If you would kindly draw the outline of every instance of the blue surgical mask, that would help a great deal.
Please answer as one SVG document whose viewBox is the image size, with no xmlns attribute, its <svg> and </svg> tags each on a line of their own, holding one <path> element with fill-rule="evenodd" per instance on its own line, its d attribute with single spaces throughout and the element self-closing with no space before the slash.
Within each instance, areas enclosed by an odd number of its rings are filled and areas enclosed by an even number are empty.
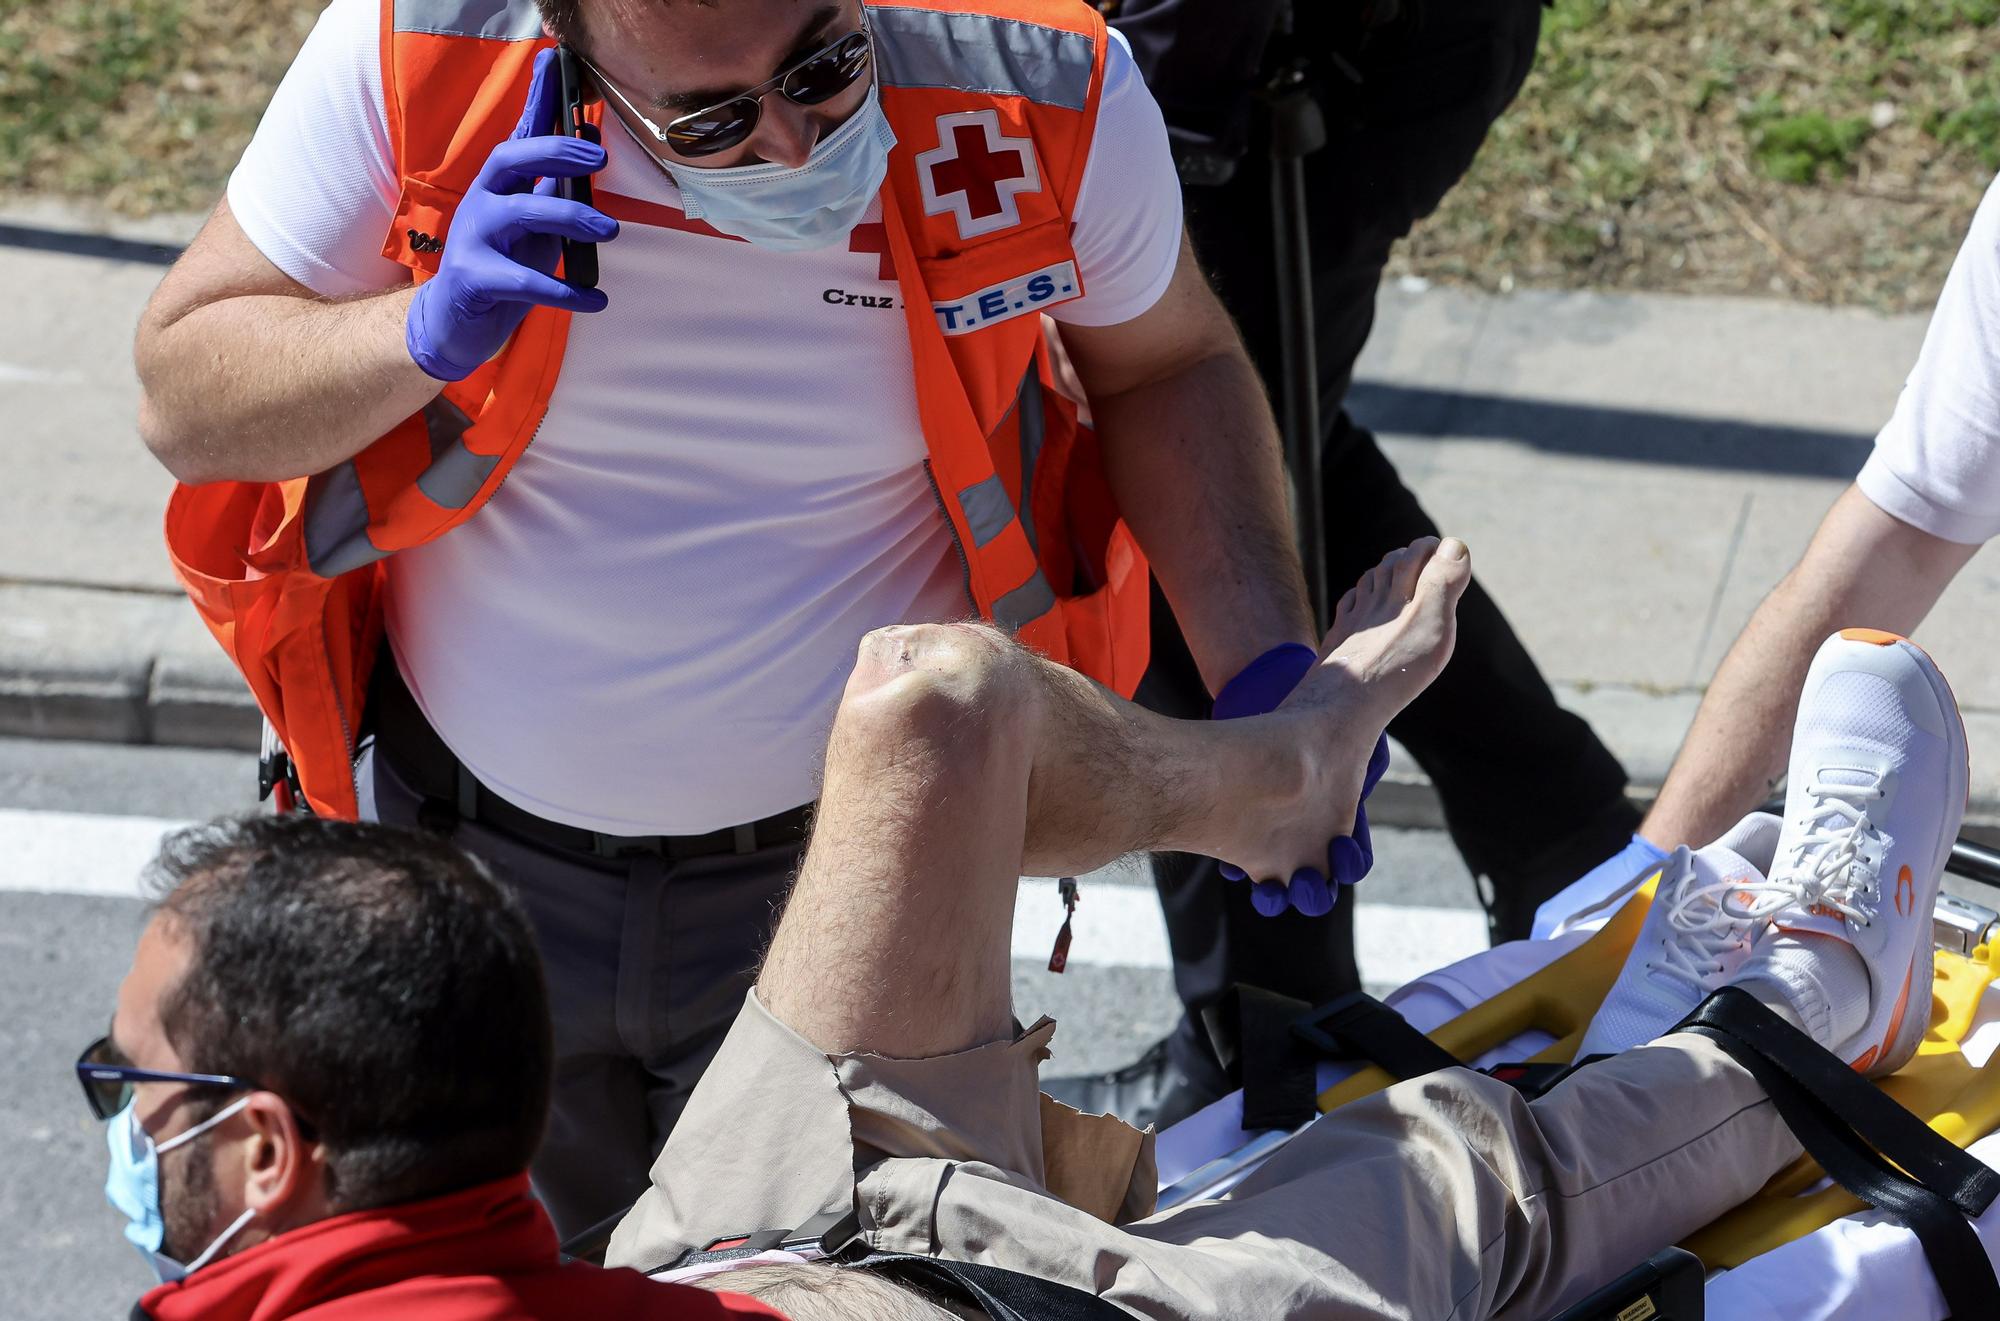
<svg viewBox="0 0 2000 1321">
<path fill-rule="evenodd" d="M 808 160 L 797 168 L 768 163 L 728 168 L 702 169 L 659 161 L 678 184 L 687 216 L 703 220 L 719 231 L 777 251 L 820 250 L 841 241 L 859 222 L 886 177 L 889 152 L 896 140 L 871 81 L 865 104 L 811 150 Z"/>
<path fill-rule="evenodd" d="M 163 1283 L 176 1281 L 208 1264 L 222 1248 L 256 1213 L 249 1208 L 193 1261 L 185 1264 L 162 1253 L 165 1226 L 159 1191 L 158 1155 L 191 1141 L 241 1110 L 250 1099 L 247 1095 L 200 1123 L 157 1146 L 140 1123 L 130 1103 L 107 1123 L 110 1167 L 104 1191 L 112 1206 L 128 1218 L 123 1234 L 140 1252 Z"/>
</svg>

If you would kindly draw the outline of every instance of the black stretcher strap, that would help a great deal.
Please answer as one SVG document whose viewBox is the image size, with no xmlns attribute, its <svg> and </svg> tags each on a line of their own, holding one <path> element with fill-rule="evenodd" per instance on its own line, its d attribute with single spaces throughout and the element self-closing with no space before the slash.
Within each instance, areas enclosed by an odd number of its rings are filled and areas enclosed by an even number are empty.
<svg viewBox="0 0 2000 1321">
<path fill-rule="evenodd" d="M 1357 990 L 1314 1008 L 1295 998 L 1241 983 L 1220 1001 L 1202 1011 L 1203 1022 L 1217 1055 L 1231 1080 L 1243 1088 L 1245 1130 L 1296 1128 L 1317 1117 L 1316 1065 L 1322 1059 L 1359 1060 L 1381 1067 L 1400 1081 L 1459 1065 L 1459 1061 L 1374 997 Z"/>
<path fill-rule="evenodd" d="M 1293 1035 L 1324 1054 L 1336 1058 L 1363 1057 L 1401 1081 L 1457 1066 L 1462 1062 L 1411 1025 L 1402 1015 L 1366 993 L 1358 990 L 1342 996 L 1293 1021 Z"/>
<path fill-rule="evenodd" d="M 1076 1288 L 994 1266 L 948 1261 L 923 1255 L 883 1254 L 869 1256 L 847 1264 L 847 1268 L 867 1270 L 983 1310 L 994 1321 L 1130 1321 L 1130 1313 L 1106 1300 Z"/>
<path fill-rule="evenodd" d="M 1917 1237 L 1944 1296 L 1949 1315 L 1961 1321 L 2000 1316 L 2000 1281 L 1969 1217 L 1981 1215 L 2000 1194 L 2000 1174 L 1946 1140 L 1838 1059 L 1739 989 L 1727 986 L 1710 997 L 1677 1028 L 1707 1036 L 1754 1076 L 1808 1154 L 1844 1189 L 1905 1224 Z"/>
<path fill-rule="evenodd" d="M 1297 1128 L 1317 1115 L 1315 1058 L 1291 1034 L 1292 1023 L 1311 1008 L 1305 1002 L 1255 986 L 1237 985 L 1224 1000 L 1223 1021 L 1235 1025 L 1235 1034 L 1218 1053 L 1225 1067 L 1243 1089 L 1244 1129 Z M 1213 1040 L 1216 1023 L 1209 1021 Z"/>
<path fill-rule="evenodd" d="M 1686 1250 L 1669 1246 L 1656 1253 L 1646 1261 L 1557 1314 L 1551 1321 L 1632 1321 L 1633 1317 L 1653 1321 L 1703 1321 L 1705 1314 L 1705 1270 L 1698 1257 Z"/>
</svg>

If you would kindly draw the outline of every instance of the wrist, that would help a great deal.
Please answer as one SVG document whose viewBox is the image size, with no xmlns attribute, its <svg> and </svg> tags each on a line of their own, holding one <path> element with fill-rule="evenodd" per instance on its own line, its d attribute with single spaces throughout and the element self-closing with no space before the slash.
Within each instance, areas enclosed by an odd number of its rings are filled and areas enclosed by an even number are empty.
<svg viewBox="0 0 2000 1321">
<path fill-rule="evenodd" d="M 1618 856 L 1630 856 L 1652 862 L 1663 861 L 1668 855 L 1668 850 L 1662 848 L 1641 834 L 1635 833 L 1626 847 Z"/>
<path fill-rule="evenodd" d="M 420 370 L 433 379 L 447 383 L 462 380 L 469 372 L 451 361 L 443 352 L 430 333 L 429 320 L 429 302 L 433 296 L 434 279 L 416 287 L 404 318 L 404 346 L 410 358 Z"/>
</svg>

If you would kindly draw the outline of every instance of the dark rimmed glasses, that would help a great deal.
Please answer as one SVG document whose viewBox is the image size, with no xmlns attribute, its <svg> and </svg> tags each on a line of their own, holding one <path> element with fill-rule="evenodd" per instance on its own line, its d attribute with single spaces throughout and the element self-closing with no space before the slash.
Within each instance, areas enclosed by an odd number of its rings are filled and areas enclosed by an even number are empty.
<svg viewBox="0 0 2000 1321">
<path fill-rule="evenodd" d="M 855 85 L 872 59 L 872 43 L 864 21 L 863 27 L 827 45 L 763 83 L 725 101 L 677 117 L 662 127 L 656 124 L 587 58 L 573 51 L 613 96 L 658 140 L 683 157 L 696 158 L 729 150 L 750 138 L 760 120 L 763 97 L 775 91 L 798 105 L 813 106 L 825 103 Z"/>
<path fill-rule="evenodd" d="M 93 1042 L 78 1058 L 75 1067 L 88 1104 L 98 1120 L 110 1120 L 130 1104 L 135 1084 L 147 1082 L 175 1082 L 192 1086 L 217 1087 L 233 1090 L 263 1090 L 259 1085 L 249 1080 L 231 1076 L 160 1071 L 137 1068 L 124 1063 L 114 1054 L 108 1034 Z"/>
</svg>

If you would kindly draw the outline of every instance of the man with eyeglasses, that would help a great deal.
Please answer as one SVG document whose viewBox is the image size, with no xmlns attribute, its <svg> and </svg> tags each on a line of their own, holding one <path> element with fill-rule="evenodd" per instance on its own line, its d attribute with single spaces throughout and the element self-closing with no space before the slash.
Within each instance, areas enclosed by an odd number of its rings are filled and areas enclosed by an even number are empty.
<svg viewBox="0 0 2000 1321">
<path fill-rule="evenodd" d="M 551 973 L 558 1056 L 554 1121 L 535 1176 L 560 1228 L 574 1233 L 624 1207 L 724 1031 L 801 851 L 824 739 L 856 641 L 874 626 L 981 616 L 1125 694 L 1145 669 L 1149 562 L 1181 620 L 1205 683 L 1239 714 L 1280 701 L 1315 639 L 1289 526 L 1275 431 L 1254 370 L 1182 242 L 1178 185 L 1158 112 L 1122 44 L 1081 0 L 716 0 L 333 0 L 277 94 L 214 216 L 156 293 L 136 337 L 146 442 L 178 478 L 167 535 L 182 580 L 274 727 L 265 779 L 320 812 L 446 830 L 521 888 Z M 1367 852 L 1330 840 L 1325 865 L 1256 880 L 1324 911 Z M 1043 318 L 1057 321 L 1093 426 L 1057 389 Z M 594 243 L 599 287 L 581 277 Z"/>
<path fill-rule="evenodd" d="M 552 1061 L 546 995 L 532 936 L 519 906 L 476 861 L 441 841 L 394 829 L 294 817 L 222 821 L 169 836 L 150 872 L 162 895 L 121 985 L 110 1030 L 76 1064 L 88 1104 L 108 1129 L 108 1199 L 126 1218 L 125 1234 L 162 1279 L 132 1314 L 153 1321 L 358 1317 L 496 1321 L 613 1316 L 698 1321 L 779 1315 L 754 1301 L 649 1282 L 636 1273 L 559 1262 L 554 1229 L 528 1191 L 524 1170 L 545 1122 Z"/>
</svg>

